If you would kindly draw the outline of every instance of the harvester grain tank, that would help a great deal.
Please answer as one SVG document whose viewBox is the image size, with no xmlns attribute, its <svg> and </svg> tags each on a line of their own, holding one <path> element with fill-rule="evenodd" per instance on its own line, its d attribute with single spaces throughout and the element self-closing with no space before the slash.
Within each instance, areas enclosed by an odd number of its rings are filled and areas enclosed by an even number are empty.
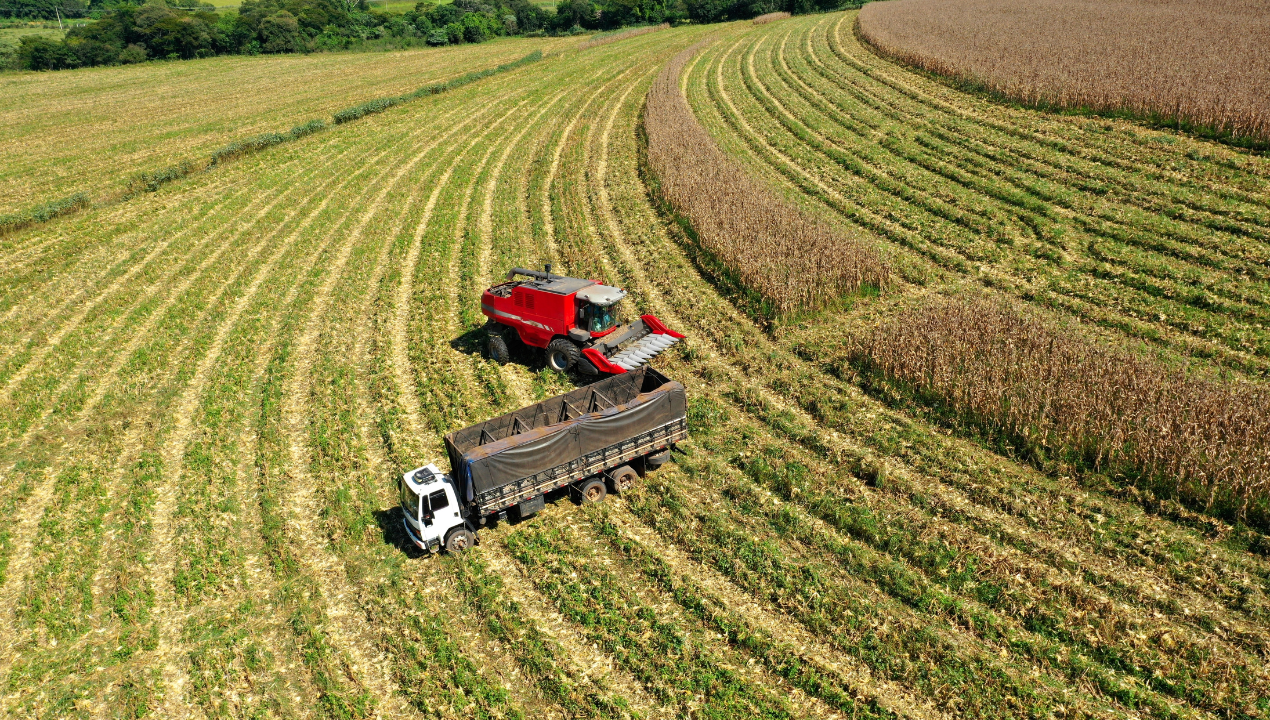
<svg viewBox="0 0 1270 720">
<path fill-rule="evenodd" d="M 529 347 L 543 349 L 549 367 L 563 372 L 575 368 L 583 374 L 620 374 L 638 368 L 685 337 L 670 329 L 649 313 L 626 325 L 618 325 L 618 305 L 626 294 L 625 290 L 595 281 L 552 274 L 548 264 L 543 272 L 514 267 L 506 276 L 506 281 L 488 288 L 481 297 L 482 312 L 489 318 L 486 328 L 488 356 L 503 365 L 510 359 L 509 343 L 518 341 Z"/>
<path fill-rule="evenodd" d="M 405 527 L 412 542 L 421 549 L 459 551 L 475 543 L 478 529 L 494 520 L 529 517 L 542 508 L 548 495 L 566 489 L 580 503 L 601 502 L 610 491 L 623 492 L 668 460 L 671 447 L 687 438 L 685 388 L 644 365 L 444 436 L 450 467 L 448 475 L 433 464 L 407 472 L 398 480 Z"/>
</svg>

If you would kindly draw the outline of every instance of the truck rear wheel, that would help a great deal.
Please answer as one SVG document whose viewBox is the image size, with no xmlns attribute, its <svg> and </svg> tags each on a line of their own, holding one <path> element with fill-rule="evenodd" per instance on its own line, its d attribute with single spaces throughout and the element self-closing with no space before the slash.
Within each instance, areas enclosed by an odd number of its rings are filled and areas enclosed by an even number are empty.
<svg viewBox="0 0 1270 720">
<path fill-rule="evenodd" d="M 475 544 L 475 536 L 464 527 L 459 527 L 451 530 L 447 535 L 445 542 L 445 547 L 448 552 L 454 554 L 460 553 L 471 547 Z"/>
<path fill-rule="evenodd" d="M 607 489 L 604 482 L 599 479 L 592 479 L 583 483 L 579 489 L 579 496 L 581 504 L 589 504 L 601 502 L 607 496 Z"/>
<path fill-rule="evenodd" d="M 626 465 L 613 470 L 610 474 L 613 490 L 619 493 L 623 493 L 632 489 L 638 480 L 638 474 L 631 466 Z"/>
<path fill-rule="evenodd" d="M 574 367 L 581 355 L 577 346 L 572 342 L 563 338 L 557 338 L 549 343 L 546 349 L 547 364 L 553 369 L 561 372 L 565 372 Z"/>
</svg>

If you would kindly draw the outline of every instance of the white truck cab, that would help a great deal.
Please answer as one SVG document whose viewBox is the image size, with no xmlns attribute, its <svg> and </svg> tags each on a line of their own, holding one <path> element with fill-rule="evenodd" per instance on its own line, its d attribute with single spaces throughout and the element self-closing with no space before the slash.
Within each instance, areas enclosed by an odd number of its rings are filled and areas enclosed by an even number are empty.
<svg viewBox="0 0 1270 720">
<path fill-rule="evenodd" d="M 412 542 L 422 550 L 437 552 L 443 545 L 449 552 L 459 552 L 475 544 L 476 538 L 474 530 L 468 527 L 453 483 L 448 475 L 441 472 L 433 463 L 403 474 L 399 484 L 405 528 Z"/>
</svg>

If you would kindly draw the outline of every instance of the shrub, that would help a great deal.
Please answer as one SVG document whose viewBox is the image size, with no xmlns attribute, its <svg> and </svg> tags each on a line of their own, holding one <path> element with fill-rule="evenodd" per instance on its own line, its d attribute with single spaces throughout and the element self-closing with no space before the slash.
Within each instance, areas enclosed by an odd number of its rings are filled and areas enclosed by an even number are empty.
<svg viewBox="0 0 1270 720">
<path fill-rule="evenodd" d="M 267 133 L 231 143 L 212 153 L 210 165 L 214 166 L 226 160 L 253 153 L 269 147 L 283 143 L 292 138 L 278 133 Z"/>
<path fill-rule="evenodd" d="M 34 70 L 58 70 L 79 67 L 81 62 L 79 57 L 70 46 L 62 42 L 56 42 L 44 37 L 36 36 L 26 36 L 21 39 L 17 54 L 20 68 Z"/>
<path fill-rule="evenodd" d="M 0 234 L 20 229 L 36 223 L 45 222 L 56 217 L 61 216 L 90 205 L 90 198 L 84 193 L 77 193 L 65 198 L 40 205 L 26 211 L 0 217 Z"/>
<path fill-rule="evenodd" d="M 168 183 L 187 176 L 196 169 L 193 163 L 188 161 L 155 171 L 139 173 L 129 180 L 128 187 L 128 195 L 134 195 L 143 192 L 153 192 Z"/>
<path fill-rule="evenodd" d="M 492 75 L 510 70 L 543 59 L 542 51 L 536 51 L 516 61 L 485 70 L 470 72 L 446 82 L 429 85 L 405 95 L 375 99 L 337 112 L 333 118 L 334 124 L 340 124 L 361 118 L 366 115 L 383 111 L 395 105 L 427 95 L 435 95 L 470 83 Z"/>
<path fill-rule="evenodd" d="M 0 70 L 15 70 L 20 68 L 17 49 L 6 44 L 0 43 Z"/>
<path fill-rule="evenodd" d="M 322 119 L 315 119 L 303 124 L 292 128 L 289 133 L 292 139 L 298 139 L 326 129 L 327 125 Z"/>
<path fill-rule="evenodd" d="M 442 28 L 437 28 L 428 33 L 426 41 L 429 45 L 436 46 L 443 46 L 449 44 L 449 37 L 446 30 Z"/>
<path fill-rule="evenodd" d="M 137 44 L 130 44 L 119 53 L 118 60 L 121 64 L 133 64 L 147 61 L 148 54 L 145 47 Z"/>
</svg>

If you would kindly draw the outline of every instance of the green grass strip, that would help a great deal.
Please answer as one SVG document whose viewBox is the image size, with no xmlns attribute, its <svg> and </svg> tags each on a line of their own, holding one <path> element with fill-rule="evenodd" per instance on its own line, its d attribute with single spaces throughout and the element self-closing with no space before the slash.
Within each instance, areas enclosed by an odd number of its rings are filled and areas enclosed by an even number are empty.
<svg viewBox="0 0 1270 720">
<path fill-rule="evenodd" d="M 39 205 L 27 210 L 8 215 L 0 216 L 0 235 L 28 227 L 34 224 L 45 222 L 53 218 L 68 214 L 82 208 L 89 206 L 91 202 L 87 194 L 80 192 L 58 200 L 49 202 Z"/>
<path fill-rule="evenodd" d="M 440 94 L 472 83 L 484 78 L 512 70 L 543 59 L 543 54 L 540 50 L 529 54 L 518 60 L 483 70 L 469 72 L 445 82 L 426 85 L 408 94 L 378 98 L 338 111 L 333 117 L 334 124 L 341 124 L 362 118 L 367 115 L 382 112 L 393 106 L 405 103 L 422 97 Z"/>
</svg>

